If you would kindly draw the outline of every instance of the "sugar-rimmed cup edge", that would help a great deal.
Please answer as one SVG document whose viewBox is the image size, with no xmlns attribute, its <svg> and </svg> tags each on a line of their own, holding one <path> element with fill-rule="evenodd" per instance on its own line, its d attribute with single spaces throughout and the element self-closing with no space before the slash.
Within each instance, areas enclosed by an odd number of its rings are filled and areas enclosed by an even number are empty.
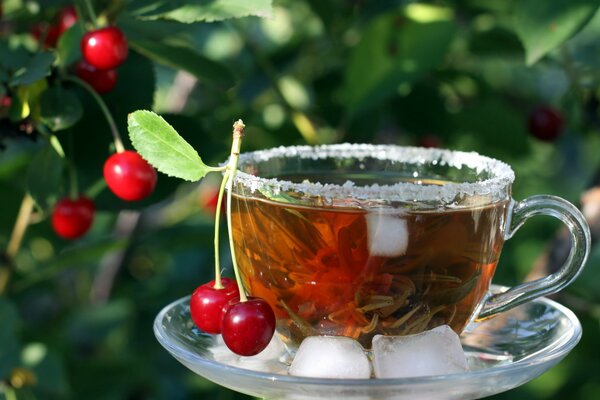
<svg viewBox="0 0 600 400">
<path fill-rule="evenodd" d="M 330 199 L 353 199 L 366 202 L 381 199 L 391 202 L 417 203 L 422 202 L 433 202 L 445 207 L 458 207 L 473 206 L 470 202 L 460 205 L 455 202 L 457 198 L 484 196 L 495 201 L 504 200 L 511 194 L 507 190 L 515 178 L 512 168 L 504 162 L 477 153 L 433 148 L 426 148 L 389 145 L 357 144 L 343 143 L 343 144 L 308 146 L 283 146 L 240 154 L 239 164 L 240 168 L 235 175 L 235 183 L 247 188 L 253 193 L 260 189 L 265 189 L 274 194 L 292 191 L 308 196 Z M 349 181 L 342 185 L 313 182 L 296 183 L 289 181 L 252 175 L 241 170 L 246 165 L 270 161 L 273 157 L 282 158 L 298 157 L 306 159 L 346 158 L 367 158 L 420 164 L 427 163 L 444 165 L 459 169 L 463 167 L 471 168 L 478 173 L 485 171 L 492 177 L 481 181 L 460 183 L 450 182 L 443 185 L 425 185 L 409 182 L 401 182 L 390 185 L 380 185 L 358 186 Z"/>
</svg>

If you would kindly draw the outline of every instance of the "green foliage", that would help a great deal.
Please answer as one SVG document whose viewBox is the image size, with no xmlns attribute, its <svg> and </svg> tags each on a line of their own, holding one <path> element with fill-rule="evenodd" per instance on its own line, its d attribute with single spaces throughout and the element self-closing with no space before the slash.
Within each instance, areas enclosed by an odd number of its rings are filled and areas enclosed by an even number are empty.
<svg viewBox="0 0 600 400">
<path fill-rule="evenodd" d="M 81 59 L 81 47 L 80 45 L 81 39 L 84 34 L 83 26 L 80 24 L 75 24 L 64 33 L 63 33 L 59 39 L 57 47 L 57 51 L 59 59 L 59 64 L 64 67 L 67 67 Z"/>
<path fill-rule="evenodd" d="M 527 63 L 531 65 L 540 59 L 547 53 L 560 45 L 582 29 L 598 10 L 600 4 L 595 0 L 556 0 L 551 2 L 542 0 L 523 0 L 515 3 L 515 27 L 525 47 Z"/>
<path fill-rule="evenodd" d="M 29 59 L 25 65 L 15 71 L 13 76 L 10 81 L 10 85 L 14 86 L 31 84 L 49 75 L 50 75 L 50 69 L 56 59 L 56 55 L 51 52 L 39 52 Z"/>
<path fill-rule="evenodd" d="M 68 129 L 77 123 L 81 118 L 83 114 L 83 109 L 80 101 L 76 94 L 70 90 L 60 87 L 53 87 L 43 92 L 40 98 L 41 114 L 41 121 L 49 128 L 53 131 L 58 131 Z"/>
<path fill-rule="evenodd" d="M 136 111 L 128 116 L 128 128 L 131 141 L 138 152 L 160 172 L 189 181 L 198 181 L 212 170 L 205 165 L 196 151 L 161 117 L 150 111 Z"/>
<path fill-rule="evenodd" d="M 373 107 L 396 92 L 399 86 L 408 85 L 438 65 L 443 58 L 453 38 L 455 28 L 451 9 L 431 6 L 413 4 L 400 13 L 389 13 L 375 19 L 365 28 L 361 41 L 351 54 L 345 81 L 346 104 L 350 112 L 356 112 L 367 107 Z"/>
<path fill-rule="evenodd" d="M 133 14 L 140 18 L 147 19 L 169 19 L 178 21 L 184 23 L 190 23 L 203 21 L 208 22 L 220 21 L 232 18 L 237 18 L 251 16 L 258 16 L 265 17 L 271 15 L 271 6 L 272 0 L 248 0 L 241 3 L 235 0 L 217 0 L 196 2 L 161 0 L 152 2 L 144 1 L 134 1 L 132 6 Z M 136 5 L 139 9 L 135 10 Z"/>
<path fill-rule="evenodd" d="M 22 349 L 21 356 L 21 361 L 22 365 L 33 373 L 36 378 L 36 391 L 41 399 L 44 396 L 65 396 L 69 391 L 67 374 L 60 354 L 50 349 L 42 343 L 30 343 Z"/>
<path fill-rule="evenodd" d="M 0 347 L 0 379 L 6 379 L 9 375 L 14 365 L 18 364 L 19 352 L 19 342 L 17 334 L 17 327 L 19 324 L 19 319 L 16 308 L 10 301 L 0 298 L 0 321 L 3 321 L 0 325 L 0 339 L 2 343 Z"/>
</svg>

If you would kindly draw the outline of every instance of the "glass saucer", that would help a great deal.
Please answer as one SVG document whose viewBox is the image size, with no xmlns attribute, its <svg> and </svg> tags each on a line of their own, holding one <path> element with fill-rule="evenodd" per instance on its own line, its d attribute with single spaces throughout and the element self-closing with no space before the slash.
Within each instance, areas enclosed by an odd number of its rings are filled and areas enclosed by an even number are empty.
<svg viewBox="0 0 600 400">
<path fill-rule="evenodd" d="M 198 330 L 191 321 L 188 304 L 189 296 L 176 301 L 167 306 L 157 315 L 154 325 L 154 332 L 159 342 L 181 363 L 199 375 L 227 388 L 253 396 L 270 399 L 318 399 L 325 398 L 368 399 L 472 399 L 484 397 L 506 391 L 521 385 L 539 376 L 562 360 L 578 342 L 581 336 L 581 326 L 576 316 L 567 308 L 549 299 L 540 298 L 501 314 L 495 318 L 470 325 L 462 335 L 461 340 L 469 362 L 469 372 L 414 378 L 390 379 L 357 379 L 351 380 L 306 378 L 287 375 L 289 360 L 282 346 L 271 346 L 257 357 L 238 357 L 229 352 L 224 346 L 219 336 L 210 335 Z"/>
</svg>

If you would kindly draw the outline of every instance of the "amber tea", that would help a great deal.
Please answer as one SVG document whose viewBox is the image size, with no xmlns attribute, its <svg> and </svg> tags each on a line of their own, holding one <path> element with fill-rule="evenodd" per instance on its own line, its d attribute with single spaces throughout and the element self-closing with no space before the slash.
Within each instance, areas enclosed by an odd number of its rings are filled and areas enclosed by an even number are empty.
<svg viewBox="0 0 600 400">
<path fill-rule="evenodd" d="M 235 196 L 232 209 L 234 236 L 244 283 L 249 292 L 265 299 L 273 306 L 278 318 L 278 331 L 297 345 L 306 336 L 318 334 L 350 336 L 369 348 L 372 337 L 377 334 L 399 335 L 420 332 L 446 323 L 460 333 L 487 291 L 496 266 L 503 242 L 503 229 L 507 202 L 468 209 L 419 212 L 383 209 L 369 210 L 298 206 L 266 200 L 242 198 Z"/>
<path fill-rule="evenodd" d="M 312 335 L 341 335 L 355 338 L 368 349 L 375 334 L 403 335 L 421 332 L 445 324 L 459 333 L 476 317 L 486 318 L 540 296 L 559 290 L 575 278 L 583 266 L 589 247 L 589 233 L 583 217 L 569 202 L 553 196 L 533 196 L 517 203 L 511 198 L 512 170 L 502 162 L 476 154 L 434 149 L 345 144 L 313 147 L 305 146 L 279 148 L 242 155 L 233 191 L 232 214 L 234 245 L 244 285 L 249 293 L 266 299 L 274 309 L 277 319 L 277 331 L 290 347 L 295 347 L 306 337 Z M 504 242 L 530 215 L 545 214 L 560 218 L 570 230 L 574 246 L 564 267 L 556 275 L 519 285 L 497 295 L 488 292 Z"/>
</svg>

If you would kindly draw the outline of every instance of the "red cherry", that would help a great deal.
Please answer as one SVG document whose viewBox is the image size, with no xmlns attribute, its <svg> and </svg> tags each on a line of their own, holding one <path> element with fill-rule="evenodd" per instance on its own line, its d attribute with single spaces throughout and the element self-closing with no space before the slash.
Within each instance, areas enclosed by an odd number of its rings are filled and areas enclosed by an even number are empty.
<svg viewBox="0 0 600 400">
<path fill-rule="evenodd" d="M 59 36 L 67 30 L 77 22 L 78 18 L 77 12 L 74 6 L 70 5 L 61 9 L 58 15 L 58 21 L 57 28 L 58 26 Z"/>
<path fill-rule="evenodd" d="M 128 53 L 128 43 L 126 38 L 122 31 L 116 27 L 112 26 L 89 32 L 84 35 L 81 41 L 81 49 L 84 59 L 90 64 L 98 69 L 111 69 L 115 68 L 121 64 L 127 59 Z"/>
<path fill-rule="evenodd" d="M 531 135 L 541 140 L 550 142 L 555 140 L 560 135 L 564 125 L 564 120 L 560 111 L 551 107 L 544 105 L 542 105 L 537 107 L 530 113 L 528 121 L 528 129 Z"/>
<path fill-rule="evenodd" d="M 75 71 L 78 77 L 85 81 L 93 87 L 96 92 L 103 94 L 111 91 L 117 83 L 117 71 L 114 69 L 101 70 L 97 69 L 83 60 L 81 60 L 76 66 Z"/>
<path fill-rule="evenodd" d="M 223 339 L 228 348 L 233 352 L 242 356 L 250 356 L 258 354 L 267 347 L 274 333 L 275 327 L 275 316 L 273 310 L 266 301 L 260 298 L 250 297 L 247 301 L 241 302 L 238 300 L 231 302 L 223 318 L 221 329 Z"/>
<path fill-rule="evenodd" d="M 220 189 L 218 185 L 214 186 L 209 184 L 203 187 L 200 192 L 199 199 L 200 207 L 206 212 L 213 215 L 216 214 L 219 192 Z M 225 197 L 223 197 L 221 204 L 221 215 L 224 216 L 226 207 Z"/>
<path fill-rule="evenodd" d="M 92 224 L 95 211 L 95 207 L 92 200 L 81 195 L 78 199 L 74 200 L 68 198 L 64 198 L 57 202 L 53 210 L 51 220 L 53 228 L 57 235 L 66 239 L 75 239 L 81 237 L 88 231 Z"/>
<path fill-rule="evenodd" d="M 60 34 L 59 28 L 53 25 L 45 23 L 37 23 L 32 27 L 30 31 L 33 36 L 39 41 L 43 39 L 42 48 L 52 48 L 56 47 Z"/>
<path fill-rule="evenodd" d="M 5 95 L 0 98 L 0 108 L 10 108 L 12 104 L 12 97 L 8 96 L 9 95 Z"/>
<path fill-rule="evenodd" d="M 124 200 L 129 201 L 133 201 L 142 200 L 152 193 L 156 184 L 157 178 L 156 170 L 136 152 L 128 150 L 120 153 L 115 153 L 106 160 L 103 171 L 104 177 L 108 186 L 115 195 Z"/>
<path fill-rule="evenodd" d="M 215 280 L 211 281 L 196 288 L 193 293 L 190 300 L 190 311 L 192 319 L 197 327 L 201 329 L 206 333 L 217 334 L 221 332 L 221 324 L 223 316 L 223 308 L 233 299 L 237 298 L 239 293 L 237 284 L 234 280 L 227 278 L 222 278 L 221 281 L 224 287 L 221 289 L 214 288 Z"/>
</svg>

